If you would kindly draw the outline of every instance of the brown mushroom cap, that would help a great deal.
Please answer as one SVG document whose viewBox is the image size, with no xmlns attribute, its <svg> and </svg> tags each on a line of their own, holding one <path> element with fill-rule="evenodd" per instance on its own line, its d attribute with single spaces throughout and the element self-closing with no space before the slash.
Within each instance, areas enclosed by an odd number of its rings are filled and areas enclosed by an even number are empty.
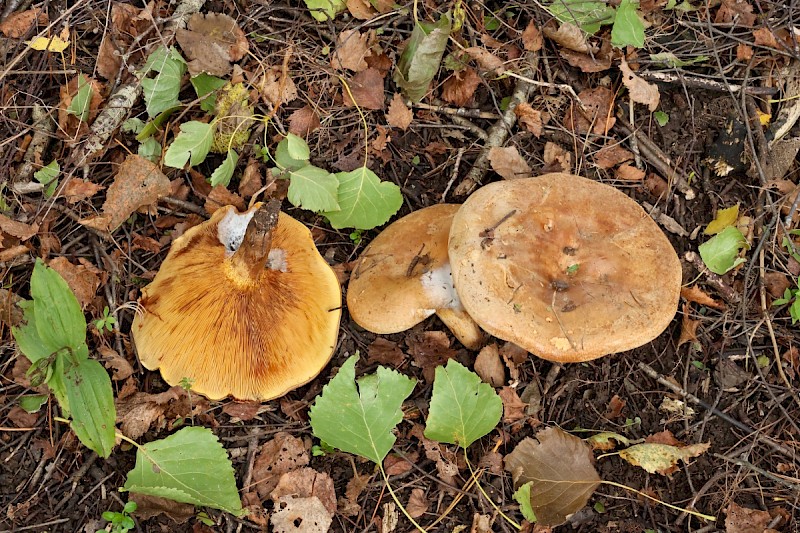
<svg viewBox="0 0 800 533">
<path fill-rule="evenodd" d="M 545 359 L 562 362 L 579 362 L 634 348 L 653 340 L 669 325 L 677 310 L 681 281 L 681 264 L 671 244 L 653 220 L 636 202 L 613 187 L 577 176 L 555 173 L 532 178 L 491 183 L 472 194 L 455 216 L 450 234 L 449 253 L 455 285 L 465 309 L 481 327 L 496 337 L 512 342 Z"/>
<path fill-rule="evenodd" d="M 247 227 L 259 204 L 242 214 L 231 205 L 217 210 L 209 220 L 189 230 L 175 241 L 153 282 L 144 289 L 140 302 L 143 312 L 134 318 L 132 333 L 140 360 L 147 369 L 159 369 L 166 382 L 174 386 L 186 378 L 191 380 L 193 390 L 214 400 L 229 396 L 243 400 L 266 400 L 278 397 L 314 378 L 328 362 L 336 345 L 341 308 L 341 290 L 334 272 L 317 251 L 308 228 L 281 212 L 272 233 L 267 264 L 254 270 L 252 277 L 232 260 L 244 237 Z"/>
<path fill-rule="evenodd" d="M 365 249 L 352 272 L 348 288 L 347 302 L 350 315 L 357 324 L 373 333 L 386 334 L 404 331 L 441 310 L 440 317 L 462 343 L 469 348 L 475 348 L 485 335 L 463 309 L 453 288 L 447 249 L 448 233 L 453 217 L 461 206 L 450 204 L 439 204 L 416 211 L 394 222 L 383 230 Z"/>
</svg>

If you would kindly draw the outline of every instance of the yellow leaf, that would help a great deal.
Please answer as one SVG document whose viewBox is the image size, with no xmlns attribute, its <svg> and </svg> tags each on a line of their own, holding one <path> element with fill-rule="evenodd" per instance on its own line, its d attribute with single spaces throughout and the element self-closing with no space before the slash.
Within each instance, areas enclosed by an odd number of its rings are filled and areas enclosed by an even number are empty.
<svg viewBox="0 0 800 533">
<path fill-rule="evenodd" d="M 681 447 L 652 443 L 645 443 L 632 446 L 619 452 L 620 457 L 635 466 L 639 466 L 651 473 L 659 473 L 663 475 L 670 473 L 677 465 L 678 459 L 687 462 L 691 457 L 696 457 L 706 452 L 710 448 L 710 443 L 702 443 Z"/>
<path fill-rule="evenodd" d="M 45 37 L 38 37 L 30 41 L 26 41 L 30 48 L 40 51 L 62 52 L 70 45 L 69 40 L 63 40 L 60 38 L 55 36 L 51 38 Z"/>
<path fill-rule="evenodd" d="M 762 112 L 760 111 L 761 110 L 757 111 L 760 123 L 762 126 L 766 126 L 770 124 L 772 115 L 770 113 L 766 113 Z"/>
<path fill-rule="evenodd" d="M 718 210 L 715 219 L 709 223 L 704 232 L 707 235 L 714 235 L 720 232 L 727 227 L 733 225 L 739 217 L 739 205 L 737 204 L 729 208 Z"/>
</svg>

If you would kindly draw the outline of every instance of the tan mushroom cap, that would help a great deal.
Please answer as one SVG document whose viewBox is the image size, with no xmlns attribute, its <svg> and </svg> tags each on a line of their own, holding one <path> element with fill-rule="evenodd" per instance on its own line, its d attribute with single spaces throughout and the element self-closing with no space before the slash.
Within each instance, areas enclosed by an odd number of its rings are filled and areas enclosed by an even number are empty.
<svg viewBox="0 0 800 533">
<path fill-rule="evenodd" d="M 577 176 L 555 173 L 532 178 L 494 182 L 473 193 L 454 217 L 448 246 L 454 281 L 464 308 L 482 328 L 500 339 L 511 341 L 543 359 L 562 362 L 579 362 L 638 347 L 656 338 L 669 325 L 677 310 L 681 281 L 681 264 L 672 246 L 657 225 L 636 202 L 613 187 Z"/>
<path fill-rule="evenodd" d="M 302 223 L 280 212 L 272 237 L 267 264 L 250 276 L 236 267 L 233 256 L 243 239 L 248 224 L 260 203 L 242 214 L 231 205 L 217 210 L 209 220 L 189 230 L 175 241 L 154 280 L 144 289 L 140 303 L 144 313 L 137 313 L 132 326 L 132 334 L 140 360 L 147 369 L 159 369 L 166 382 L 174 386 L 186 378 L 191 380 L 192 390 L 213 399 L 231 396 L 237 399 L 263 401 L 278 397 L 314 378 L 328 362 L 336 345 L 341 311 L 341 290 L 334 272 L 317 251 L 309 231 Z"/>
<path fill-rule="evenodd" d="M 452 204 L 440 204 L 418 210 L 394 222 L 383 230 L 365 249 L 352 272 L 348 288 L 347 302 L 350 315 L 358 325 L 374 333 L 387 334 L 404 331 L 436 313 L 464 345 L 473 349 L 481 343 L 485 335 L 463 309 L 453 288 L 447 251 L 448 233 L 453 218 L 460 206 Z"/>
</svg>

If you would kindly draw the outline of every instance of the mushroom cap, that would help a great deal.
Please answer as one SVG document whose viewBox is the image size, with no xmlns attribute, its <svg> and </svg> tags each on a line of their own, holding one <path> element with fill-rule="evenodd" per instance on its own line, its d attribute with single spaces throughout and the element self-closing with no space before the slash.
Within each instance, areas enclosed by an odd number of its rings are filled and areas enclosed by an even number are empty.
<svg viewBox="0 0 800 533">
<path fill-rule="evenodd" d="M 348 288 L 347 302 L 350 315 L 357 324 L 374 333 L 387 334 L 405 331 L 435 313 L 437 309 L 458 306 L 458 297 L 453 289 L 447 250 L 449 227 L 460 205 L 448 204 L 439 204 L 418 210 L 394 222 L 383 230 L 365 249 L 352 272 Z"/>
<path fill-rule="evenodd" d="M 479 189 L 468 198 L 454 218 L 450 233 L 449 252 L 455 286 L 465 309 L 482 328 L 500 339 L 511 341 L 543 359 L 562 362 L 579 362 L 638 347 L 654 339 L 668 326 L 677 311 L 682 275 L 680 261 L 665 234 L 637 203 L 613 187 L 574 175 L 554 173 L 532 178 L 496 182 Z"/>
<path fill-rule="evenodd" d="M 263 401 L 275 398 L 310 381 L 325 367 L 336 347 L 341 309 L 341 289 L 334 272 L 318 252 L 309 231 L 302 223 L 281 212 L 273 232 L 268 264 L 255 279 L 245 279 L 231 268 L 231 257 L 242 241 L 248 223 L 260 204 L 241 214 L 232 205 L 216 210 L 210 220 L 192 228 L 174 242 L 153 282 L 143 289 L 140 301 L 143 312 L 136 315 L 131 329 L 140 362 L 150 370 L 160 369 L 165 382 L 175 386 L 185 378 L 192 380 L 192 390 L 213 399 L 231 396 L 237 399 Z"/>
</svg>

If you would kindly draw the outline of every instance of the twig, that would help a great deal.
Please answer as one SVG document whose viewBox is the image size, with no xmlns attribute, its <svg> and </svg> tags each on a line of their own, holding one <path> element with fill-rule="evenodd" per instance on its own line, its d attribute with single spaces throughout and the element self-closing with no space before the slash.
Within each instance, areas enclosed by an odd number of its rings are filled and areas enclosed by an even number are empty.
<svg viewBox="0 0 800 533">
<path fill-rule="evenodd" d="M 449 115 L 468 118 L 474 118 L 496 120 L 501 117 L 495 113 L 485 112 L 478 109 L 456 108 L 449 107 L 437 100 L 435 100 L 433 105 L 422 103 L 412 103 L 413 107 L 432 111 Z"/>
<path fill-rule="evenodd" d="M 750 95 L 771 96 L 778 92 L 777 88 L 765 87 L 755 87 L 723 82 L 685 74 L 678 72 L 677 73 L 669 72 L 641 72 L 637 74 L 645 80 L 671 84 L 678 83 L 690 88 L 697 88 L 722 92 L 738 92 L 744 89 L 745 93 Z"/>
<path fill-rule="evenodd" d="M 739 294 L 719 276 L 707 269 L 707 268 L 697 253 L 693 252 L 686 252 L 684 258 L 706 277 L 706 282 L 713 286 L 722 296 L 725 300 L 732 304 L 737 304 L 740 300 Z"/>
<path fill-rule="evenodd" d="M 460 147 L 457 152 L 456 158 L 451 175 L 451 177 L 441 197 L 441 202 L 444 202 L 448 192 L 458 176 L 458 173 L 463 154 L 465 151 L 465 147 Z"/>
<path fill-rule="evenodd" d="M 712 456 L 737 465 L 743 467 L 747 468 L 792 490 L 796 492 L 800 492 L 800 484 L 793 483 L 785 479 L 760 468 L 743 459 L 737 458 L 732 458 L 722 454 L 712 453 Z"/>
</svg>

